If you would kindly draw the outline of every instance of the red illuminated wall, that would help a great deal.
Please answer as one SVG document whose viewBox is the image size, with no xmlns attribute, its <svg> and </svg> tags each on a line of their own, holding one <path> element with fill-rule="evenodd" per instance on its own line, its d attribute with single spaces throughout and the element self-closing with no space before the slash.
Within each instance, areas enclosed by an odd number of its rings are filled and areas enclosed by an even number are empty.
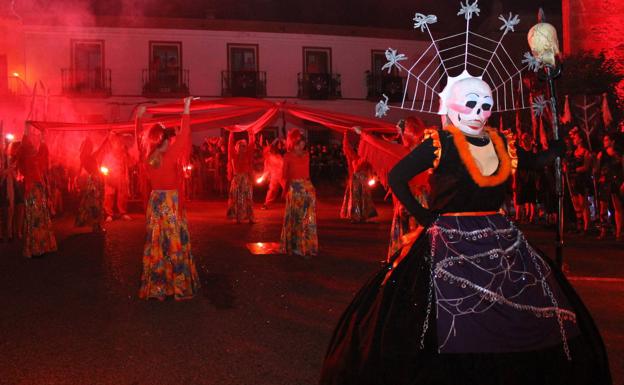
<svg viewBox="0 0 624 385">
<path fill-rule="evenodd" d="M 606 56 L 615 60 L 619 65 L 621 70 L 624 71 L 624 0 L 562 0 L 563 32 L 563 48 L 564 54 L 572 54 L 582 51 L 605 52 Z M 620 97 L 624 98 L 624 81 L 619 88 Z"/>
</svg>

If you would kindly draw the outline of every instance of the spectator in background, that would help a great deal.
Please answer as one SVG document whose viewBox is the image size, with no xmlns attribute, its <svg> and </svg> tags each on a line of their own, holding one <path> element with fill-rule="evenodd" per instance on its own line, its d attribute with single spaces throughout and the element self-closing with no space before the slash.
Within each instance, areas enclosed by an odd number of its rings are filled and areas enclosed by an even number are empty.
<svg viewBox="0 0 624 385">
<path fill-rule="evenodd" d="M 614 134 L 606 134 L 603 138 L 603 150 L 598 153 L 597 158 L 596 166 L 598 178 L 598 196 L 600 219 L 600 232 L 599 239 L 604 239 L 607 235 L 607 231 L 610 226 L 608 215 L 609 205 L 611 204 L 614 210 L 613 215 L 615 222 L 615 236 L 618 241 L 624 240 L 622 232 L 622 225 L 624 218 L 623 209 L 624 187 L 624 159 L 621 148 L 616 145 L 616 138 Z"/>
<path fill-rule="evenodd" d="M 515 220 L 519 223 L 525 222 L 532 223 L 536 220 L 537 186 L 537 175 L 535 170 L 529 169 L 522 169 L 515 172 L 514 177 L 514 199 L 516 215 Z M 535 154 L 536 150 L 535 146 L 531 137 L 527 132 L 520 135 L 519 145 L 523 151 Z"/>
<path fill-rule="evenodd" d="M 574 148 L 567 156 L 565 167 L 569 184 L 570 193 L 576 217 L 576 228 L 578 232 L 585 234 L 589 231 L 590 217 L 588 198 L 590 194 L 591 179 L 590 175 L 592 160 L 591 154 L 587 149 L 584 139 L 581 136 L 578 127 L 575 127 L 571 130 L 570 135 Z"/>
</svg>

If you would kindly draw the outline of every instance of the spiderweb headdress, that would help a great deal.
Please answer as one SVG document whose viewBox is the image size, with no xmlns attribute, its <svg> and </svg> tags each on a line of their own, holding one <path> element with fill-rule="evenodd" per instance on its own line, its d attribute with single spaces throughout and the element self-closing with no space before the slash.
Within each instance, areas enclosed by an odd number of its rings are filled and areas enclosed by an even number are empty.
<svg viewBox="0 0 624 385">
<path fill-rule="evenodd" d="M 522 73 L 526 68 L 536 70 L 542 65 L 534 56 L 526 52 L 521 67 L 516 64 L 502 44 L 504 38 L 520 22 L 518 15 L 498 16 L 502 22 L 500 39 L 495 40 L 470 30 L 470 22 L 474 15 L 479 16 L 478 0 L 473 1 L 467 0 L 465 4 L 460 2 L 460 9 L 457 15 L 466 18 L 466 28 L 464 32 L 440 38 L 434 39 L 429 26 L 437 22 L 437 16 L 417 13 L 413 19 L 415 28 L 428 35 L 431 40 L 429 45 L 411 65 L 407 66 L 402 63 L 408 62 L 408 57 L 395 49 L 389 48 L 384 52 L 388 62 L 381 68 L 390 72 L 394 66 L 400 72 L 405 71 L 407 75 L 405 87 L 400 105 L 389 105 L 387 96 L 376 105 L 376 117 L 382 117 L 391 108 L 427 113 L 445 115 L 448 109 L 444 102 L 453 84 L 460 80 L 472 77 L 481 79 L 490 85 L 495 104 L 492 112 L 502 112 L 533 107 L 530 103 L 528 90 L 524 90 Z"/>
</svg>

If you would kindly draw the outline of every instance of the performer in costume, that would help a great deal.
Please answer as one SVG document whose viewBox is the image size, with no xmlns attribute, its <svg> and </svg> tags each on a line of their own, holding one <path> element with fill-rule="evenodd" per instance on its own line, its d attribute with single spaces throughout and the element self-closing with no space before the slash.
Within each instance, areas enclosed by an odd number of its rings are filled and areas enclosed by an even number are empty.
<svg viewBox="0 0 624 385">
<path fill-rule="evenodd" d="M 147 153 L 144 158 L 148 162 L 145 169 L 152 189 L 146 211 L 146 239 L 143 257 L 143 268 L 139 297 L 144 299 L 153 298 L 162 300 L 171 295 L 176 300 L 183 300 L 192 298 L 199 291 L 200 283 L 191 251 L 190 238 L 184 205 L 179 193 L 182 182 L 181 160 L 187 160 L 190 153 L 191 140 L 190 119 L 190 105 L 192 98 L 188 97 L 184 99 L 184 108 L 180 130 L 175 134 L 158 123 L 150 128 L 147 138 L 149 143 L 145 146 Z M 170 139 L 175 135 L 175 140 Z"/>
<path fill-rule="evenodd" d="M 346 219 L 350 219 L 352 223 L 362 223 L 371 218 L 377 217 L 378 214 L 374 205 L 371 192 L 367 182 L 372 175 L 372 169 L 370 163 L 360 157 L 351 147 L 348 140 L 348 131 L 345 131 L 343 138 L 343 150 L 346 160 L 348 172 L 348 180 L 346 185 L 340 217 Z"/>
<path fill-rule="evenodd" d="M 57 245 L 51 222 L 44 182 L 44 173 L 48 166 L 48 150 L 44 140 L 45 134 L 41 132 L 41 142 L 36 150 L 30 130 L 30 124 L 26 122 L 23 138 L 16 155 L 18 169 L 24 178 L 25 200 L 24 242 L 23 255 L 28 258 L 41 256 L 46 253 L 57 251 Z"/>
<path fill-rule="evenodd" d="M 316 216 L 316 196 L 315 189 L 310 180 L 309 170 L 310 166 L 309 153 L 305 150 L 306 143 L 298 130 L 292 130 L 288 133 L 287 144 L 288 151 L 284 157 L 282 176 L 286 181 L 288 191 L 286 199 L 285 211 L 281 237 L 281 252 L 290 255 L 297 255 L 307 257 L 318 255 L 318 242 Z"/>
<path fill-rule="evenodd" d="M 286 191 L 284 178 L 282 176 L 283 162 L 283 158 L 279 148 L 279 139 L 276 139 L 271 145 L 266 147 L 264 151 L 264 172 L 261 178 L 263 180 L 268 177 L 269 179 L 269 187 L 267 191 L 264 204 L 261 209 L 268 209 L 273 202 L 276 201 L 279 196 L 280 188 L 283 194 Z"/>
<path fill-rule="evenodd" d="M 401 144 L 394 143 L 363 132 L 358 126 L 353 128 L 361 137 L 358 153 L 371 164 L 383 186 L 388 188 L 387 175 L 390 169 L 424 139 L 425 126 L 421 119 L 411 116 L 396 125 L 401 139 Z M 390 238 L 387 258 L 388 262 L 402 246 L 402 236 L 416 229 L 418 225 L 415 218 L 413 218 L 393 194 L 393 215 L 390 233 Z M 415 197 L 423 206 L 427 208 L 428 184 L 428 173 L 423 173 L 413 178 L 410 182 L 410 188 Z"/>
<path fill-rule="evenodd" d="M 93 232 L 98 232 L 102 231 L 103 211 L 104 183 L 100 165 L 102 158 L 102 153 L 108 139 L 108 137 L 98 150 L 94 151 L 92 141 L 87 137 L 81 145 L 80 154 L 80 170 L 84 169 L 87 174 L 87 180 L 81 192 L 81 199 L 77 217 L 76 218 L 75 225 L 79 227 L 86 226 L 91 226 Z"/>
<path fill-rule="evenodd" d="M 230 132 L 228 142 L 228 174 L 231 181 L 228 202 L 227 217 L 239 223 L 246 219 L 251 223 L 255 223 L 253 208 L 253 192 L 252 179 L 253 163 L 255 147 L 255 134 L 248 132 L 249 143 L 244 140 L 234 141 L 234 134 Z"/>
<path fill-rule="evenodd" d="M 375 274 L 357 294 L 339 321 L 325 357 L 320 383 L 324 385 L 347 384 L 369 385 L 468 384 L 518 385 L 523 384 L 611 384 L 608 362 L 602 340 L 585 306 L 558 268 L 528 243 L 521 231 L 500 212 L 514 167 L 537 169 L 563 153 L 562 142 L 552 142 L 548 151 L 531 156 L 526 153 L 516 159 L 515 143 L 507 141 L 486 124 L 495 102 L 490 86 L 479 78 L 470 76 L 466 71 L 461 76 L 449 77 L 440 97 L 439 113 L 445 117 L 446 124 L 442 130 L 429 130 L 427 139 L 394 167 L 388 176 L 392 191 L 422 227 L 404 237 L 405 244 L 392 263 Z M 431 169 L 429 208 L 424 208 L 411 193 L 408 183 L 414 176 Z M 474 12 L 475 3 L 462 5 L 462 12 Z"/>
<path fill-rule="evenodd" d="M 609 384 L 609 373 L 602 341 L 588 312 L 561 272 L 528 243 L 519 229 L 500 212 L 511 173 L 513 160 L 513 148 L 491 128 L 483 126 L 493 103 L 489 86 L 479 79 L 466 79 L 455 83 L 448 110 L 452 124 L 439 131 L 428 132 L 429 137 L 390 172 L 389 181 L 395 195 L 424 228 L 408 235 L 412 241 L 403 248 L 393 265 L 380 271 L 358 294 L 341 319 L 330 344 L 323 369 L 321 384 L 454 384 L 458 382 L 479 384 L 516 384 L 539 383 L 568 384 Z M 432 168 L 430 209 L 425 209 L 412 195 L 408 183 L 414 176 Z M 536 157 L 519 159 L 519 168 L 537 168 L 555 155 L 543 153 Z M 464 99 L 476 95 L 476 104 Z M 454 105 L 467 107 L 453 111 Z"/>
</svg>

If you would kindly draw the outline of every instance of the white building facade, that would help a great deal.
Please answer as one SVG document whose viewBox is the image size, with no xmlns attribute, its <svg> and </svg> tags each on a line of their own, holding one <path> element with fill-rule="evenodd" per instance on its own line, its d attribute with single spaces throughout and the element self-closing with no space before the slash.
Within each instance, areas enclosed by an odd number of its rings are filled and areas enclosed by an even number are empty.
<svg viewBox="0 0 624 385">
<path fill-rule="evenodd" d="M 255 97 L 299 103 L 323 109 L 370 117 L 374 115 L 374 106 L 383 93 L 394 99 L 402 96 L 405 74 L 381 72 L 381 66 L 386 62 L 384 52 L 390 46 L 412 58 L 418 55 L 430 44 L 419 31 L 401 31 L 364 28 L 214 20 L 93 18 L 79 23 L 55 19 L 18 19 L 0 18 L 0 28 L 7 32 L 0 40 L 0 70 L 7 81 L 0 83 L 0 113 L 6 122 L 18 122 L 27 118 L 35 120 L 89 122 L 112 122 L 130 120 L 137 104 L 168 102 L 189 95 L 210 99 L 233 96 Z M 395 120 L 405 115 L 395 110 L 387 119 Z"/>
</svg>

